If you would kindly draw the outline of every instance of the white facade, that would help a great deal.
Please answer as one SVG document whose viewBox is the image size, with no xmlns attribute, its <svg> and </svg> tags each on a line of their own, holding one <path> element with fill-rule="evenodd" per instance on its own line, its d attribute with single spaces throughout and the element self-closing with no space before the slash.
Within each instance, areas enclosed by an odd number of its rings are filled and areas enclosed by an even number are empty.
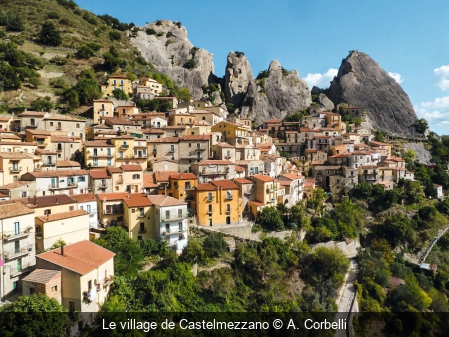
<svg viewBox="0 0 449 337">
<path fill-rule="evenodd" d="M 98 218 L 97 201 L 95 200 L 90 200 L 92 201 L 80 202 L 78 204 L 78 209 L 80 209 L 85 211 L 90 214 L 89 215 L 89 227 L 92 228 L 98 228 L 98 224 L 99 222 Z"/>
<path fill-rule="evenodd" d="M 4 219 L 0 219 L 0 231 L 1 235 L 0 246 L 1 257 L 3 265 L 0 269 L 0 300 L 3 300 L 17 291 L 18 292 L 21 286 L 20 280 L 27 275 L 27 273 L 33 269 L 36 263 L 35 250 L 35 242 L 34 213 L 24 215 L 16 216 Z M 9 206 L 17 207 L 15 205 L 4 205 Z"/>
<path fill-rule="evenodd" d="M 61 176 L 61 175 L 53 177 L 35 177 L 36 185 L 36 195 L 39 196 L 55 194 L 67 194 L 67 195 L 88 193 L 89 183 L 88 174 L 87 174 Z"/>
<path fill-rule="evenodd" d="M 168 125 L 168 121 L 164 118 L 158 116 L 150 119 L 151 125 L 151 127 L 156 128 L 162 128 Z"/>
<path fill-rule="evenodd" d="M 176 252 L 180 253 L 187 245 L 187 215 L 188 217 L 187 208 L 187 204 L 182 205 L 170 206 L 155 206 L 155 229 L 159 232 L 155 234 L 162 239 L 160 240 L 166 240 L 168 246 L 176 249 Z"/>
</svg>

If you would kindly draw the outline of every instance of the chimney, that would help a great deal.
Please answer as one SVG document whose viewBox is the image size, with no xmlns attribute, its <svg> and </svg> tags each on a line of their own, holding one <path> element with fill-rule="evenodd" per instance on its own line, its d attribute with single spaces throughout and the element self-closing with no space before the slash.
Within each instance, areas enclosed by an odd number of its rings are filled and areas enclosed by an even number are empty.
<svg viewBox="0 0 449 337">
<path fill-rule="evenodd" d="M 64 256 L 65 256 L 64 251 L 64 246 L 61 246 L 61 255 Z"/>
<path fill-rule="evenodd" d="M 56 196 L 55 203 L 56 204 L 58 204 L 58 198 Z"/>
<path fill-rule="evenodd" d="M 37 205 L 36 195 L 34 195 L 34 205 Z"/>
</svg>

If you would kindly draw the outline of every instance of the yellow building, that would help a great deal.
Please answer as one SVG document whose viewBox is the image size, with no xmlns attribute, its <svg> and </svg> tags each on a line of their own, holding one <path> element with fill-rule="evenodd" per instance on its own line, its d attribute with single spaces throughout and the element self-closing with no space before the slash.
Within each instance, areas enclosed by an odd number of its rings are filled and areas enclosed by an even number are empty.
<svg viewBox="0 0 449 337">
<path fill-rule="evenodd" d="M 115 166 L 115 161 L 116 149 L 114 145 L 111 140 L 105 139 L 107 140 L 100 140 L 86 141 L 84 145 L 84 158 L 86 167 L 106 167 Z"/>
<path fill-rule="evenodd" d="M 163 85 L 155 80 L 149 77 L 145 76 L 139 78 L 139 85 L 143 86 L 148 87 L 151 89 L 151 93 L 158 95 L 162 93 L 163 89 Z"/>
<path fill-rule="evenodd" d="M 114 89 L 119 89 L 123 90 L 126 94 L 131 95 L 132 95 L 132 83 L 127 76 L 118 74 L 114 75 L 112 75 L 108 76 L 107 83 L 107 84 L 101 86 L 101 90 L 104 96 L 104 97 L 113 96 L 112 92 L 113 92 Z"/>
<path fill-rule="evenodd" d="M 266 175 L 257 174 L 251 177 L 255 184 L 255 201 L 248 201 L 248 207 L 255 219 L 257 216 L 257 212 L 261 210 L 263 207 L 270 206 L 276 206 L 278 202 L 278 197 L 280 194 L 280 184 L 278 180 Z"/>
<path fill-rule="evenodd" d="M 145 194 L 135 193 L 130 193 L 123 199 L 124 209 L 124 217 L 125 225 L 128 229 L 129 237 L 140 240 L 145 239 L 153 238 L 155 234 L 153 204 Z"/>
<path fill-rule="evenodd" d="M 98 99 L 100 100 L 93 100 L 93 118 L 95 123 L 99 123 L 101 118 L 104 117 L 113 117 L 114 115 L 114 105 L 112 101 L 107 100 L 103 99 Z"/>
<path fill-rule="evenodd" d="M 115 166 L 119 167 L 124 164 L 131 165 L 141 165 L 144 171 L 147 167 L 147 140 L 135 140 L 133 136 L 123 135 L 111 139 L 112 144 L 115 146 Z"/>
<path fill-rule="evenodd" d="M 0 171 L 3 178 L 0 178 L 0 182 L 3 186 L 14 182 L 15 181 L 19 180 L 20 176 L 28 172 L 33 172 L 38 165 L 41 158 L 33 155 L 19 152 L 0 152 Z"/>
<path fill-rule="evenodd" d="M 56 270 L 61 271 L 61 289 L 62 305 L 70 312 L 79 312 L 94 313 L 99 311 L 101 306 L 107 298 L 110 289 L 109 285 L 113 283 L 114 279 L 114 253 L 104 248 L 86 240 L 49 251 L 41 254 L 36 257 L 36 262 L 37 268 L 41 269 Z M 92 324 L 94 319 L 94 315 L 83 315 L 82 320 L 88 324 Z"/>
<path fill-rule="evenodd" d="M 169 124 L 170 126 L 187 125 L 191 126 L 194 125 L 195 121 L 195 117 L 192 115 L 188 113 L 177 113 L 179 114 L 174 114 L 170 116 L 169 117 Z"/>
<path fill-rule="evenodd" d="M 222 141 L 228 143 L 232 145 L 241 144 L 247 144 L 252 145 L 251 128 L 244 124 L 238 124 L 225 121 L 224 121 L 212 126 L 212 132 L 220 132 L 222 135 Z"/>
<path fill-rule="evenodd" d="M 197 224 L 203 226 L 221 226 L 226 225 L 237 224 L 241 221 L 242 207 L 242 201 L 239 197 L 239 187 L 230 180 L 215 180 L 210 183 L 202 184 L 198 184 L 195 193 L 195 202 L 191 204 L 195 205 L 197 220 Z"/>
<path fill-rule="evenodd" d="M 36 229 L 36 249 L 38 253 L 51 248 L 59 240 L 64 241 L 67 245 L 85 240 L 89 240 L 89 213 L 83 210 L 73 210 L 73 211 L 58 213 L 48 214 L 36 217 L 35 221 Z"/>
<path fill-rule="evenodd" d="M 100 223 L 102 227 L 113 226 L 125 226 L 124 219 L 124 213 L 123 200 L 128 197 L 128 193 L 123 192 L 119 193 L 115 192 L 116 193 L 101 193 L 97 194 L 98 210 L 98 214 Z"/>
</svg>

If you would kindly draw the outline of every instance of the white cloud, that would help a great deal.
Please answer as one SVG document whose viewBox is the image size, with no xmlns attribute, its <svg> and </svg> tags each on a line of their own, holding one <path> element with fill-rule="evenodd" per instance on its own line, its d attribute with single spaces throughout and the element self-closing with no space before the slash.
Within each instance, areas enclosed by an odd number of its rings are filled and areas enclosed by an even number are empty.
<svg viewBox="0 0 449 337">
<path fill-rule="evenodd" d="M 323 74 L 318 73 L 312 74 L 308 73 L 306 77 L 304 79 L 308 85 L 309 89 L 312 89 L 314 85 L 320 88 L 328 88 L 330 84 L 330 83 L 337 74 L 339 70 L 331 68 L 325 73 Z"/>
<path fill-rule="evenodd" d="M 449 90 L 449 65 L 444 65 L 442 66 L 434 69 L 435 82 L 437 86 L 441 88 L 444 91 Z"/>
<path fill-rule="evenodd" d="M 423 102 L 414 107 L 415 110 L 419 118 L 425 118 L 429 123 L 430 129 L 433 130 L 432 126 L 437 127 L 442 125 L 449 124 L 449 96 L 444 96 L 446 97 L 437 98 L 433 101 L 427 102 Z"/>
<path fill-rule="evenodd" d="M 403 82 L 403 78 L 402 78 L 401 74 L 392 72 L 388 72 L 388 75 L 394 79 L 395 79 L 395 81 L 399 84 Z"/>
</svg>

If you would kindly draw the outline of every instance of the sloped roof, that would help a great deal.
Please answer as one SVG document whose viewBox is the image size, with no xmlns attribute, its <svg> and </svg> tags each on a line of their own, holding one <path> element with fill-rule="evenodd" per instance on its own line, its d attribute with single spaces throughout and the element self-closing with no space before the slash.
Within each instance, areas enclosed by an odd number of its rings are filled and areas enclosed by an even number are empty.
<svg viewBox="0 0 449 337">
<path fill-rule="evenodd" d="M 45 223 L 48 222 L 58 221 L 61 220 L 80 216 L 84 215 L 88 215 L 89 213 L 84 210 L 78 209 L 80 210 L 75 210 L 71 211 L 58 213 L 35 217 Z"/>
<path fill-rule="evenodd" d="M 39 255 L 35 258 L 44 260 L 79 274 L 84 275 L 96 269 L 114 257 L 116 254 L 108 250 L 87 240 L 85 240 L 80 242 L 64 246 L 64 255 L 61 254 L 62 248 L 58 248 Z"/>
<path fill-rule="evenodd" d="M 172 206 L 183 205 L 187 205 L 187 203 L 172 197 L 163 195 L 149 195 L 148 198 L 152 203 L 156 205 L 161 207 Z"/>
<path fill-rule="evenodd" d="M 0 219 L 4 219 L 11 218 L 23 215 L 34 213 L 34 211 L 23 204 L 21 203 L 12 203 L 8 204 L 0 205 Z"/>
</svg>

